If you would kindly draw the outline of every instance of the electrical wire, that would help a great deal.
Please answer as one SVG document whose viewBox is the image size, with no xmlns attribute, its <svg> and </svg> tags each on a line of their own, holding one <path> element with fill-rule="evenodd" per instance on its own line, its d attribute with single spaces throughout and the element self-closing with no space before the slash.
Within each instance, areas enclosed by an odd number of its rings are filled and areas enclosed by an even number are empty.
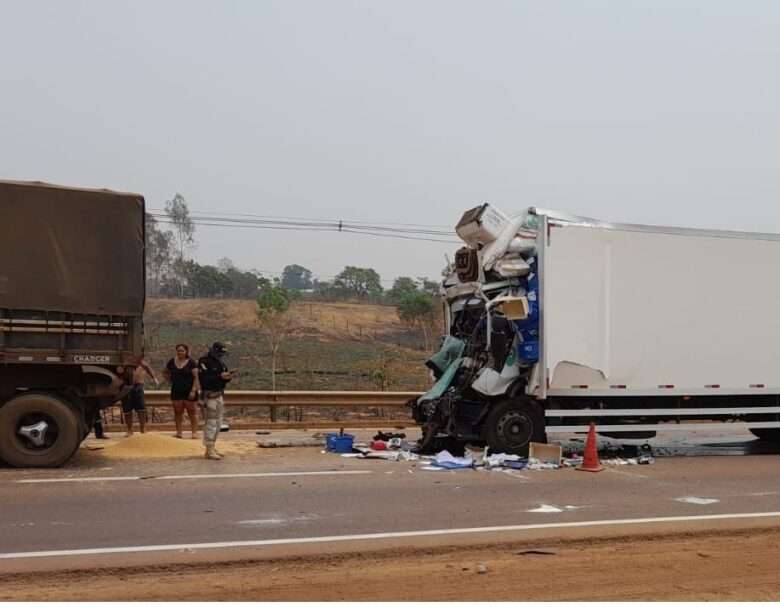
<svg viewBox="0 0 780 607">
<path fill-rule="evenodd" d="M 328 220 L 294 216 L 286 216 L 264 215 L 248 213 L 220 211 L 220 215 L 275 220 L 293 220 L 323 222 L 332 222 L 335 220 Z M 437 228 L 441 230 L 445 230 L 447 234 L 452 234 L 453 232 L 450 226 L 438 224 L 423 224 L 396 222 L 378 222 L 379 224 L 387 226 L 394 226 L 424 228 Z M 165 209 L 152 208 L 147 210 L 151 214 L 158 214 L 156 215 L 166 214 Z M 360 220 L 342 220 L 348 223 L 354 224 L 359 223 L 366 223 Z M 208 214 L 208 213 L 200 211 L 193 211 L 194 215 Z"/>
<path fill-rule="evenodd" d="M 369 236 L 445 243 L 458 245 L 458 241 L 435 237 L 452 235 L 454 233 L 435 230 L 429 230 L 414 228 L 387 226 L 379 224 L 365 224 L 342 221 L 275 219 L 237 219 L 229 217 L 217 216 L 190 215 L 190 219 L 194 225 L 217 227 L 233 227 L 280 230 L 344 232 Z M 164 224 L 176 224 L 166 213 L 153 212 L 149 214 L 157 221 Z"/>
</svg>

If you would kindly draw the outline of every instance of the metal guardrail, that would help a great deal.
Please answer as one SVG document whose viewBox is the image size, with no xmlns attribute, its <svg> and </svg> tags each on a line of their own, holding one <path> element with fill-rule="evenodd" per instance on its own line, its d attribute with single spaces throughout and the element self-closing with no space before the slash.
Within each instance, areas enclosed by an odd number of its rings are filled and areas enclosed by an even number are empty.
<svg viewBox="0 0 780 607">
<path fill-rule="evenodd" d="M 293 407 L 338 407 L 351 408 L 374 407 L 403 407 L 410 399 L 420 396 L 421 392 L 326 391 L 226 391 L 224 397 L 225 407 L 252 407 L 256 406 Z M 170 395 L 168 391 L 155 390 L 145 392 L 145 400 L 148 407 L 171 407 Z"/>
<path fill-rule="evenodd" d="M 237 391 L 225 391 L 225 407 L 236 408 L 263 407 L 318 408 L 344 408 L 349 409 L 372 408 L 395 408 L 394 418 L 377 417 L 376 419 L 313 419 L 294 421 L 253 419 L 229 422 L 232 429 L 317 429 L 345 427 L 350 428 L 371 428 L 379 426 L 401 428 L 414 425 L 409 412 L 403 409 L 409 400 L 420 396 L 421 392 L 326 391 Z M 145 401 L 148 409 L 171 409 L 170 391 L 154 390 L 145 392 Z M 155 422 L 151 420 L 146 426 L 152 430 L 171 430 L 175 427 L 169 422 Z M 122 427 L 112 419 L 107 424 L 106 431 L 115 432 L 121 431 Z M 189 427 L 185 420 L 185 428 Z"/>
</svg>

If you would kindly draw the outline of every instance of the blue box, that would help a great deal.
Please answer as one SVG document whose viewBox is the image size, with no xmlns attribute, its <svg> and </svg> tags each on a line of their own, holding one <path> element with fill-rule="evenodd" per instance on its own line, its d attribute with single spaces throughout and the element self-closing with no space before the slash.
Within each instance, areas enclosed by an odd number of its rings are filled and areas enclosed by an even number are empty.
<svg viewBox="0 0 780 607">
<path fill-rule="evenodd" d="M 337 435 L 333 440 L 333 451 L 336 453 L 351 453 L 353 448 L 354 436 L 346 433 L 342 435 Z"/>
<path fill-rule="evenodd" d="M 526 341 L 520 343 L 518 346 L 518 357 L 525 362 L 537 362 L 539 358 L 539 341 Z"/>
<path fill-rule="evenodd" d="M 332 433 L 326 433 L 326 451 L 334 451 L 334 441 L 339 435 L 339 433 L 336 432 Z"/>
</svg>

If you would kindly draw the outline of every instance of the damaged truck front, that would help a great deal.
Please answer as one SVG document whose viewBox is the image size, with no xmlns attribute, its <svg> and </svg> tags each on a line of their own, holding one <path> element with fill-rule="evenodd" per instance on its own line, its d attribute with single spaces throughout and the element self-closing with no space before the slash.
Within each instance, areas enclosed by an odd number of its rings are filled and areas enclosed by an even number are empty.
<svg viewBox="0 0 780 607">
<path fill-rule="evenodd" d="M 423 428 L 422 449 L 433 449 L 438 439 L 487 444 L 494 452 L 527 454 L 530 442 L 546 442 L 547 432 L 583 432 L 592 421 L 602 434 L 632 438 L 651 438 L 659 428 L 686 431 L 695 420 L 697 429 L 728 422 L 766 440 L 780 440 L 780 374 L 776 367 L 780 329 L 780 286 L 770 278 L 780 263 L 780 235 L 608 223 L 532 208 L 512 218 L 486 203 L 465 213 L 455 229 L 465 244 L 445 270 L 442 286 L 447 332 L 440 349 L 427 363 L 437 383 L 412 404 L 413 417 Z"/>
</svg>

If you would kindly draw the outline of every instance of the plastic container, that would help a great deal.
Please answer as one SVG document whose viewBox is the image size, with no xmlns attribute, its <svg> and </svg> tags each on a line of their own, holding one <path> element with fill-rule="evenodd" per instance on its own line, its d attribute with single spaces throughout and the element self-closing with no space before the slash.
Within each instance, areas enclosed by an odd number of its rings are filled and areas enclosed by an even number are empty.
<svg viewBox="0 0 780 607">
<path fill-rule="evenodd" d="M 326 433 L 326 451 L 334 451 L 334 445 L 333 441 L 339 436 L 339 433 Z"/>
<path fill-rule="evenodd" d="M 518 357 L 525 362 L 537 362 L 539 358 L 539 341 L 528 341 L 526 342 L 521 342 L 518 346 Z"/>
<path fill-rule="evenodd" d="M 337 453 L 351 453 L 353 446 L 354 436 L 346 433 L 342 435 L 337 435 L 333 440 L 333 451 Z"/>
</svg>

